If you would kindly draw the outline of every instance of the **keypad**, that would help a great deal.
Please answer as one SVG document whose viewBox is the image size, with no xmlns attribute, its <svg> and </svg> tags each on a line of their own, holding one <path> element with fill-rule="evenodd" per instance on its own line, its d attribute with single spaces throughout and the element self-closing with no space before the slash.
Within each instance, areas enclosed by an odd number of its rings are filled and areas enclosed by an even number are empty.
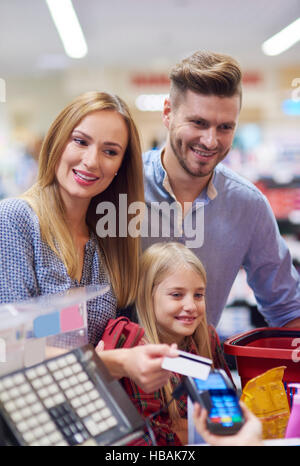
<svg viewBox="0 0 300 466">
<path fill-rule="evenodd" d="M 67 402 L 65 402 L 49 409 L 50 416 L 54 421 L 58 428 L 64 436 L 68 443 L 68 444 L 73 445 L 81 444 L 90 437 L 90 436 L 78 415 L 76 413 Z"/>
<path fill-rule="evenodd" d="M 116 426 L 118 421 L 77 358 L 73 352 L 13 374 L 0 378 L 0 401 L 8 418 L 12 421 L 19 436 L 25 445 L 55 445 L 59 446 L 81 444 Z"/>
<path fill-rule="evenodd" d="M 225 394 L 221 395 L 212 393 L 211 397 L 212 407 L 210 413 L 210 418 L 211 422 L 216 423 L 222 423 L 223 425 L 228 427 L 233 425 L 236 422 L 241 422 L 242 418 L 240 413 L 236 405 L 236 401 L 234 400 L 230 394 Z"/>
</svg>

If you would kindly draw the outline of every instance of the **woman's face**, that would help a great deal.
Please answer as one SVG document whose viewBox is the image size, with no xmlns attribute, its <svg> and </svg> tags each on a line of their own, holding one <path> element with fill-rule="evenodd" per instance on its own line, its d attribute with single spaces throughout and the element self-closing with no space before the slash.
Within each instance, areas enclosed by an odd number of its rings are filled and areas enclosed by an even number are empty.
<svg viewBox="0 0 300 466">
<path fill-rule="evenodd" d="M 205 314 L 205 284 L 202 277 L 193 268 L 186 266 L 182 266 L 168 276 L 155 288 L 153 297 L 154 307 L 154 311 L 157 323 L 161 329 L 173 338 L 174 342 L 179 344 L 186 336 L 191 336 L 199 325 Z"/>
<path fill-rule="evenodd" d="M 87 207 L 91 199 L 96 195 L 103 192 L 110 184 L 116 175 L 122 163 L 128 142 L 128 130 L 125 122 L 123 118 L 118 112 L 111 110 L 102 110 L 93 112 L 84 117 L 78 125 L 74 128 L 66 145 L 56 169 L 56 176 L 60 189 L 61 194 L 66 206 L 73 206 L 76 200 L 76 207 L 81 203 Z"/>
</svg>

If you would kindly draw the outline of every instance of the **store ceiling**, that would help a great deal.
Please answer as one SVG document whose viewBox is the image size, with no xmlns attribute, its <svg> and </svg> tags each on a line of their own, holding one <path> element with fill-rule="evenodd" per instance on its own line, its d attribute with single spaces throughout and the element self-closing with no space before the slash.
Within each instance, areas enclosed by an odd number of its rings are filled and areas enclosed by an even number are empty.
<svg viewBox="0 0 300 466">
<path fill-rule="evenodd" d="M 126 67 L 138 69 L 166 67 L 197 49 L 203 48 L 231 54 L 241 61 L 244 67 L 277 66 L 285 65 L 295 66 L 300 64 L 300 42 L 281 55 L 274 57 L 265 57 L 261 51 L 262 42 L 300 16 L 300 0 L 294 0 L 121 0 L 72 0 L 88 44 L 89 52 L 85 58 L 80 60 L 69 59 L 65 56 L 63 48 L 44 0 L 0 0 L 0 76 L 28 74 L 35 73 L 52 68 L 63 69 L 69 67 Z"/>
</svg>

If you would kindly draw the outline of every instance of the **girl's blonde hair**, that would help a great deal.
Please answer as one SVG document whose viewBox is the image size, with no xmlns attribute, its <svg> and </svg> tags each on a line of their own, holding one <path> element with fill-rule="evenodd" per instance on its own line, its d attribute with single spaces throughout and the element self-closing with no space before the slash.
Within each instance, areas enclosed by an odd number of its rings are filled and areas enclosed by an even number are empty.
<svg viewBox="0 0 300 466">
<path fill-rule="evenodd" d="M 78 254 L 71 233 L 66 223 L 64 205 L 59 192 L 55 171 L 61 156 L 73 130 L 86 115 L 98 111 L 114 111 L 119 113 L 123 118 L 128 129 L 128 143 L 122 164 L 117 175 L 106 190 L 92 199 L 90 203 L 86 218 L 87 225 L 96 233 L 96 224 L 98 219 L 96 215 L 96 208 L 99 202 L 106 201 L 112 202 L 115 207 L 117 220 L 119 215 L 119 194 L 127 194 L 127 208 L 134 201 L 144 201 L 143 173 L 140 141 L 137 129 L 125 102 L 118 96 L 102 92 L 92 91 L 79 96 L 60 113 L 52 124 L 43 142 L 39 158 L 39 167 L 37 181 L 22 197 L 28 202 L 36 213 L 39 219 L 42 238 L 61 259 L 65 265 L 69 276 L 74 279 L 78 265 Z M 125 307 L 134 301 L 137 289 L 140 248 L 140 238 L 128 236 L 122 237 L 113 237 L 98 238 L 112 286 L 116 295 L 119 307 Z M 128 223 L 131 217 L 128 213 Z"/>
<path fill-rule="evenodd" d="M 140 276 L 136 302 L 137 312 L 140 324 L 145 329 L 145 336 L 148 342 L 157 344 L 167 342 L 166 337 L 158 327 L 154 310 L 154 298 L 155 288 L 165 279 L 167 275 L 183 267 L 189 267 L 198 274 L 206 287 L 206 272 L 201 262 L 192 251 L 188 249 L 184 244 L 170 242 L 168 243 L 157 243 L 152 245 L 143 253 L 140 263 Z M 206 315 L 205 313 L 200 324 L 192 336 L 198 350 L 199 355 L 212 359 L 210 342 L 207 325 Z M 161 389 L 162 398 L 166 404 L 171 400 L 173 388 L 170 382 Z M 169 408 L 170 417 L 174 420 L 179 419 L 179 415 L 176 404 L 172 403 Z M 183 341 L 182 349 L 187 350 Z"/>
</svg>

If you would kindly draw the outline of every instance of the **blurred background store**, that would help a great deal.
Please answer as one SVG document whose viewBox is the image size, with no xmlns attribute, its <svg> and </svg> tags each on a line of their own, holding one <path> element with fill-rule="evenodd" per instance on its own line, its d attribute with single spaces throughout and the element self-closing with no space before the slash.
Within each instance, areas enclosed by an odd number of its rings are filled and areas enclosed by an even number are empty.
<svg viewBox="0 0 300 466">
<path fill-rule="evenodd" d="M 126 100 L 138 125 L 144 150 L 163 144 L 165 133 L 161 118 L 162 101 L 168 90 L 168 71 L 173 64 L 199 48 L 231 54 L 241 63 L 244 73 L 243 108 L 233 147 L 225 163 L 256 184 L 269 198 L 282 233 L 287 239 L 296 267 L 300 264 L 300 23 L 293 23 L 296 34 L 295 44 L 280 53 L 268 55 L 261 49 L 264 42 L 300 17 L 300 0 L 213 0 L 209 2 L 202 0 L 72 0 L 0 0 L 0 198 L 17 195 L 31 185 L 35 179 L 39 149 L 46 130 L 59 111 L 74 97 L 85 91 L 97 89 L 117 93 Z M 244 272 L 240 271 L 218 329 L 222 338 L 264 324 L 256 312 L 255 300 L 246 283 Z M 71 15 L 77 18 L 83 41 L 77 51 L 75 33 L 71 31 L 71 44 L 64 46 L 49 9 L 52 2 L 56 10 L 65 4 L 74 7 L 70 12 L 63 12 L 63 27 L 67 29 Z"/>
</svg>

